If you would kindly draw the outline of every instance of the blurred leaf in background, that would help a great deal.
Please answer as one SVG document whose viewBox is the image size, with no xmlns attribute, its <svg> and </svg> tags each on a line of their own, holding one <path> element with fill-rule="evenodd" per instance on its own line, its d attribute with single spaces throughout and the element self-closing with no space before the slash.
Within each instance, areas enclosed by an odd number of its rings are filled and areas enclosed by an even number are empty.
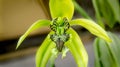
<svg viewBox="0 0 120 67">
<path fill-rule="evenodd" d="M 92 0 L 92 3 L 95 11 L 97 23 L 102 27 L 105 28 L 104 24 L 105 26 L 105 24 L 109 26 L 111 28 L 113 28 L 116 23 L 119 23 L 120 25 L 120 6 L 119 2 L 120 4 L 119 0 Z M 88 14 L 84 9 L 84 8 L 80 6 L 82 5 L 80 5 L 74 0 L 73 1 L 75 8 L 75 9 L 78 13 L 79 14 L 85 18 L 90 19 L 92 18 L 88 15 Z"/>
<path fill-rule="evenodd" d="M 110 43 L 105 42 L 103 39 L 97 38 L 95 39 L 94 44 L 95 59 L 95 67 L 120 67 L 120 52 L 119 54 L 120 50 L 120 38 L 118 37 L 116 37 L 118 36 L 110 32 L 108 32 L 109 37 L 112 39 L 112 42 Z"/>
<path fill-rule="evenodd" d="M 120 7 L 119 2 L 120 4 L 119 0 L 92 0 L 93 4 L 96 14 L 97 21 L 101 21 L 101 20 L 105 23 L 111 28 L 113 28 L 116 23 L 119 22 L 120 24 Z M 99 24 L 102 24 L 102 22 L 99 22 Z"/>
</svg>

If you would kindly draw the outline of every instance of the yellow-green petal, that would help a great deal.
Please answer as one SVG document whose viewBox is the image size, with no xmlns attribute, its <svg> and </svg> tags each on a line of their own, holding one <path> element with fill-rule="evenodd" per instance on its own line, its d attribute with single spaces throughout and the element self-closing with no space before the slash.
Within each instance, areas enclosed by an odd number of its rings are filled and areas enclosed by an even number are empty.
<svg viewBox="0 0 120 67">
<path fill-rule="evenodd" d="M 78 19 L 70 21 L 70 24 L 73 25 L 79 25 L 85 28 L 90 32 L 95 35 L 109 42 L 111 42 L 111 40 L 108 36 L 105 30 L 93 21 L 88 19 Z"/>
<path fill-rule="evenodd" d="M 49 4 L 51 16 L 53 18 L 60 17 L 64 18 L 62 17 L 67 17 L 70 21 L 72 17 L 74 12 L 74 6 L 72 2 L 72 0 L 50 0 Z"/>
<path fill-rule="evenodd" d="M 55 43 L 51 41 L 49 33 L 48 35 L 44 41 L 41 45 L 36 54 L 36 67 L 46 67 L 46 65 L 52 54 L 52 49 L 55 48 Z"/>
<path fill-rule="evenodd" d="M 69 35 L 70 33 L 70 38 L 65 44 L 66 47 L 68 47 L 74 58 L 78 66 L 79 67 L 87 67 L 88 63 L 88 56 L 86 51 L 83 45 L 81 40 L 78 35 L 73 29 L 69 29 L 67 32 Z"/>
<path fill-rule="evenodd" d="M 18 42 L 16 48 L 17 49 L 26 37 L 33 31 L 37 29 L 45 26 L 49 26 L 50 25 L 50 21 L 48 20 L 39 20 L 37 21 L 31 25 L 29 29 L 20 37 Z"/>
</svg>

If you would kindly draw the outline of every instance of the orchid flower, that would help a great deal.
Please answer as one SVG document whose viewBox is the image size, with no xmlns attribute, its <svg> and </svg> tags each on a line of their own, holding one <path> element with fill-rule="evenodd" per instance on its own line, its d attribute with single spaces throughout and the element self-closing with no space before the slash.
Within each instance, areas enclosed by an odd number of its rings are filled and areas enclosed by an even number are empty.
<svg viewBox="0 0 120 67">
<path fill-rule="evenodd" d="M 82 19 L 76 19 L 72 20 L 72 19 L 74 12 L 74 6 L 72 0 L 50 0 L 49 3 L 50 12 L 52 20 L 41 20 L 41 19 L 37 21 L 31 26 L 30 27 L 20 38 L 17 45 L 16 49 L 18 48 L 23 41 L 28 35 L 29 34 L 33 31 L 42 27 L 49 27 L 51 30 L 42 44 L 39 48 L 36 54 L 36 67 L 46 67 L 48 60 L 52 60 L 53 64 L 55 59 L 61 52 L 63 58 L 65 57 L 67 52 L 70 51 L 75 60 L 78 67 L 87 67 L 88 61 L 88 55 L 80 38 L 78 35 L 71 26 L 75 25 L 79 25 L 85 28 L 94 35 L 95 35 L 109 42 L 111 40 L 106 33 L 104 29 L 103 29 L 97 24 L 93 21 L 88 19 L 80 18 Z"/>
</svg>

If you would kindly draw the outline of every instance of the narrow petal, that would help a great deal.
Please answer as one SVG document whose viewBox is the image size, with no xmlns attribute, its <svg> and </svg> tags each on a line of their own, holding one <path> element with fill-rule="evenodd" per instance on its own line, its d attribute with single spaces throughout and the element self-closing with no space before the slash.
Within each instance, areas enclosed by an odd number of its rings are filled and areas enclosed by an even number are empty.
<svg viewBox="0 0 120 67">
<path fill-rule="evenodd" d="M 70 24 L 73 25 L 78 25 L 82 26 L 88 30 L 88 31 L 97 36 L 109 42 L 111 42 L 111 40 L 108 36 L 104 29 L 103 29 L 97 24 L 93 21 L 92 20 L 84 19 L 78 19 L 70 21 Z"/>
<path fill-rule="evenodd" d="M 38 50 L 36 54 L 36 67 L 46 67 L 46 65 L 52 54 L 52 49 L 55 48 L 55 43 L 51 41 L 50 36 L 51 35 L 48 35 Z"/>
<path fill-rule="evenodd" d="M 68 40 L 65 44 L 66 47 L 68 47 L 74 58 L 78 66 L 79 67 L 87 67 L 88 61 L 88 56 L 86 51 L 83 45 L 81 40 L 78 35 L 73 29 L 70 29 L 66 32 L 70 34 L 70 37 L 69 42 Z"/>
<path fill-rule="evenodd" d="M 49 26 L 50 25 L 50 21 L 48 20 L 39 20 L 37 21 L 31 25 L 29 29 L 21 36 L 17 44 L 16 49 L 17 49 L 26 37 L 33 31 L 37 29 L 45 26 Z"/>
</svg>

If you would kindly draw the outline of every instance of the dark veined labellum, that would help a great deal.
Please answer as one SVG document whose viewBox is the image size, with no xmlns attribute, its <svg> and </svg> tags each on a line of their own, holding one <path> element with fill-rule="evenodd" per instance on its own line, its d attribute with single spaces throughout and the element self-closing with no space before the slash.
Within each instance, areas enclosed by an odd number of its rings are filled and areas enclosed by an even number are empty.
<svg viewBox="0 0 120 67">
<path fill-rule="evenodd" d="M 59 36 L 55 34 L 54 34 L 50 36 L 50 39 L 56 43 L 56 46 L 59 52 L 61 52 L 64 47 L 64 43 L 69 40 L 69 34 L 64 34 Z"/>
<path fill-rule="evenodd" d="M 64 44 L 67 40 L 68 42 L 69 36 L 70 35 L 65 32 L 69 29 L 70 25 L 67 19 L 68 18 L 63 18 L 57 17 L 59 18 L 55 18 L 50 25 L 51 31 L 52 29 L 55 33 L 50 36 L 50 39 L 55 42 L 57 48 L 60 53 L 64 47 Z"/>
<path fill-rule="evenodd" d="M 61 52 L 63 47 L 64 47 L 64 43 L 59 37 L 56 42 L 55 41 L 58 51 Z"/>
<path fill-rule="evenodd" d="M 69 29 L 70 25 L 67 18 L 65 17 L 66 18 L 62 18 L 58 17 L 58 18 L 53 19 L 52 23 L 50 25 L 51 30 L 55 31 L 56 33 L 58 31 L 57 28 L 62 27 L 64 29 L 64 33 Z"/>
</svg>

